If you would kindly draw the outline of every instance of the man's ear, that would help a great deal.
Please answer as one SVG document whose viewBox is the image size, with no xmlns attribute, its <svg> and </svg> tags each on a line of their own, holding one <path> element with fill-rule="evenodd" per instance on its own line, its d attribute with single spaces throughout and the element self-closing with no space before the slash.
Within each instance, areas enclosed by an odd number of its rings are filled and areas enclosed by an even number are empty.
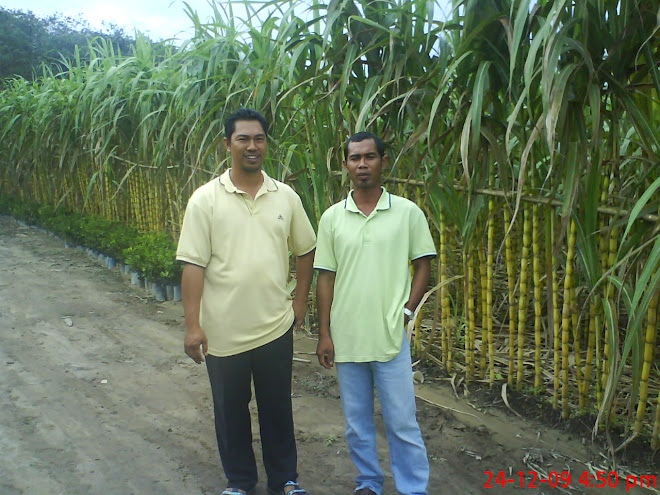
<svg viewBox="0 0 660 495">
<path fill-rule="evenodd" d="M 385 154 L 382 158 L 381 160 L 382 162 L 382 168 L 385 169 L 389 167 L 389 155 Z"/>
<path fill-rule="evenodd" d="M 229 151 L 230 145 L 229 147 L 229 142 L 225 136 L 223 139 L 223 142 L 227 151 Z"/>
<path fill-rule="evenodd" d="M 342 160 L 342 168 L 347 169 L 347 164 L 346 160 Z"/>
</svg>

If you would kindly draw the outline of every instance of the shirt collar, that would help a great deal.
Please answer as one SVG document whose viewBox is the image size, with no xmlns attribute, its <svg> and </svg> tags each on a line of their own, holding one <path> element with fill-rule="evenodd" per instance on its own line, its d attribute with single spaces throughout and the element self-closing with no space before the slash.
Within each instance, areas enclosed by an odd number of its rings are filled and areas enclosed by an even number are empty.
<svg viewBox="0 0 660 495">
<path fill-rule="evenodd" d="M 278 190 L 278 187 L 275 181 L 267 175 L 265 171 L 261 170 L 264 179 L 262 184 L 260 188 L 255 197 L 266 193 L 267 192 L 273 192 Z M 230 177 L 230 169 L 227 169 L 219 178 L 220 183 L 223 185 L 227 192 L 232 193 L 236 193 L 240 191 L 234 184 Z"/>
<path fill-rule="evenodd" d="M 378 201 L 374 210 L 385 210 L 391 208 L 391 195 L 387 192 L 385 188 L 381 186 L 381 195 Z M 356 213 L 361 213 L 355 203 L 353 196 L 353 189 L 351 189 L 344 203 L 344 208 L 349 211 Z"/>
</svg>

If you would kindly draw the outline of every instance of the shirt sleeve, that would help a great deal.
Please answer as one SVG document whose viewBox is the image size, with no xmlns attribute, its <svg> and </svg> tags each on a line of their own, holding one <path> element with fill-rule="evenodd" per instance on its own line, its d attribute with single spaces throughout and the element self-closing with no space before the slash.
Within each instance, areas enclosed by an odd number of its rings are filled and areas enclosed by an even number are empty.
<svg viewBox="0 0 660 495">
<path fill-rule="evenodd" d="M 337 268 L 337 262 L 334 247 L 334 238 L 332 228 L 332 210 L 327 210 L 322 216 L 319 223 L 317 244 L 314 262 L 314 268 L 336 272 Z"/>
<path fill-rule="evenodd" d="M 302 204 L 300 197 L 293 191 L 294 197 L 293 202 L 290 235 L 288 241 L 289 250 L 296 256 L 302 256 L 308 253 L 314 249 L 316 245 L 316 235 Z"/>
<path fill-rule="evenodd" d="M 186 208 L 176 255 L 177 260 L 194 264 L 205 268 L 209 263 L 211 255 L 211 218 L 212 214 L 209 208 L 200 203 L 198 195 L 193 194 L 190 199 Z"/>
<path fill-rule="evenodd" d="M 410 244 L 409 259 L 412 260 L 427 256 L 434 256 L 437 254 L 434 242 L 426 219 L 422 210 L 415 205 L 411 214 L 410 231 Z"/>
</svg>

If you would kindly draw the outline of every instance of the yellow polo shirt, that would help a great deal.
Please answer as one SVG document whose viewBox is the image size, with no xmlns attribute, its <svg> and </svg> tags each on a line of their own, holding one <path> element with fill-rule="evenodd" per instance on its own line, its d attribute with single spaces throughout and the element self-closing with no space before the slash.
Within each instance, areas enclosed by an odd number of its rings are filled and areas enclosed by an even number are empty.
<svg viewBox="0 0 660 495">
<path fill-rule="evenodd" d="M 352 362 L 389 361 L 399 353 L 403 339 L 404 323 L 403 309 L 410 295 L 411 283 L 409 261 L 426 256 L 435 256 L 436 250 L 424 213 L 412 201 L 390 194 L 383 188 L 377 206 L 369 216 L 365 216 L 357 207 L 350 192 L 345 200 L 330 207 L 322 215 L 318 229 L 318 243 L 315 254 L 314 268 L 336 272 L 330 319 L 330 332 L 334 346 L 336 362 Z"/>
<path fill-rule="evenodd" d="M 254 200 L 246 193 L 236 188 L 227 171 L 219 177 L 198 188 L 191 197 L 186 209 L 177 251 L 177 260 L 194 264 L 205 268 L 204 284 L 200 314 L 200 323 L 208 339 L 208 354 L 221 357 L 233 355 L 253 349 L 270 342 L 286 333 L 293 323 L 292 297 L 287 290 L 289 275 L 289 251 L 298 257 L 315 249 L 315 234 L 298 196 L 290 186 L 272 179 L 263 171 L 264 181 Z"/>
</svg>

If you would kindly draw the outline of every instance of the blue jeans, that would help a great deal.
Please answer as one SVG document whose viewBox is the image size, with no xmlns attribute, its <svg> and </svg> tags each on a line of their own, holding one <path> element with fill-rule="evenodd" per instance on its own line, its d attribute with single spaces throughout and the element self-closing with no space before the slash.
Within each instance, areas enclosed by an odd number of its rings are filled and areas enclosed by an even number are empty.
<svg viewBox="0 0 660 495">
<path fill-rule="evenodd" d="M 356 489 L 367 488 L 381 495 L 384 477 L 378 461 L 374 420 L 374 384 L 377 392 L 384 422 L 390 455 L 390 464 L 397 492 L 401 495 L 426 495 L 429 476 L 429 465 L 426 451 L 415 415 L 416 411 L 409 345 L 404 331 L 403 343 L 400 353 L 389 362 L 366 362 L 362 363 L 344 362 L 336 363 L 342 406 L 346 427 L 345 432 L 351 458 L 359 473 L 355 481 Z"/>
</svg>

